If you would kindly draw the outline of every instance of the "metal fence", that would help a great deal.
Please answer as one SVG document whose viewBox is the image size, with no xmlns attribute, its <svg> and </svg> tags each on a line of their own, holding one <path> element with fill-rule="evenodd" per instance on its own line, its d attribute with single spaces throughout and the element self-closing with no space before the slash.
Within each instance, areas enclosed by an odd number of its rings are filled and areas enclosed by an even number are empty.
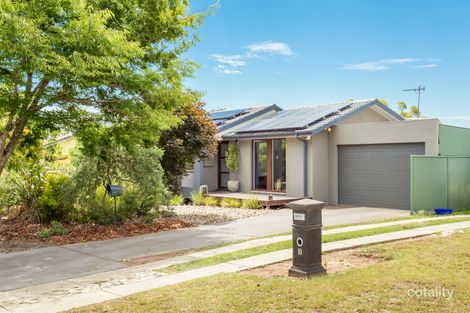
<svg viewBox="0 0 470 313">
<path fill-rule="evenodd" d="M 470 156 L 411 156 L 411 187 L 410 206 L 412 210 L 418 210 L 422 209 L 429 210 L 433 210 L 436 208 L 449 208 L 456 210 L 470 209 Z"/>
</svg>

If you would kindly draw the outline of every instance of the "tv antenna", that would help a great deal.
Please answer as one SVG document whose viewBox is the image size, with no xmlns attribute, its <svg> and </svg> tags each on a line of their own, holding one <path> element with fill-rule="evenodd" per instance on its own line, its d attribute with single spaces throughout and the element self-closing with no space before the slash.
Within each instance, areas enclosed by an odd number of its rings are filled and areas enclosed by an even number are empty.
<svg viewBox="0 0 470 313">
<path fill-rule="evenodd" d="M 420 112 L 420 99 L 421 91 L 425 91 L 425 86 L 421 86 L 420 83 L 417 88 L 405 89 L 402 91 L 415 91 L 413 92 L 418 93 L 418 101 L 417 105 L 418 109 L 418 112 Z"/>
</svg>

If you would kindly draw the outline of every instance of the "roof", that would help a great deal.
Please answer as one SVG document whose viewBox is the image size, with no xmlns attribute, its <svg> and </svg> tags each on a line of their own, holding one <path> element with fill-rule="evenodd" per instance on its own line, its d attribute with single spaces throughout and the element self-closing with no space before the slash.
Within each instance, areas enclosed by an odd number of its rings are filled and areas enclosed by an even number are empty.
<svg viewBox="0 0 470 313">
<path fill-rule="evenodd" d="M 248 112 L 251 109 L 234 109 L 236 110 L 231 110 L 219 111 L 211 112 L 209 116 L 210 119 L 213 120 L 216 125 L 220 125 L 233 118 L 241 115 Z"/>
<path fill-rule="evenodd" d="M 256 135 L 281 135 L 314 134 L 324 129 L 337 123 L 341 120 L 355 113 L 375 105 L 379 107 L 398 120 L 403 120 L 402 117 L 381 103 L 376 99 L 365 99 L 367 100 L 350 101 L 293 109 L 278 111 L 276 115 L 256 122 L 226 136 L 229 138 L 237 138 L 250 137 Z"/>
<path fill-rule="evenodd" d="M 262 115 L 271 111 L 274 112 L 281 111 L 282 109 L 273 103 L 272 105 L 258 106 L 245 109 L 239 109 L 211 112 L 209 116 L 214 122 L 218 128 L 219 134 L 228 132 L 229 131 L 235 131 L 239 125 L 247 123 L 251 121 L 255 121 L 257 117 L 262 116 Z"/>
</svg>

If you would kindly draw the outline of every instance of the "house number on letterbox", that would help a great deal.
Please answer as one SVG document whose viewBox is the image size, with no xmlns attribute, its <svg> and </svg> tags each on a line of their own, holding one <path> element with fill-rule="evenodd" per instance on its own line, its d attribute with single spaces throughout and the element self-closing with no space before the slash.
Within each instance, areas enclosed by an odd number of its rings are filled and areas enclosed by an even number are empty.
<svg viewBox="0 0 470 313">
<path fill-rule="evenodd" d="M 305 214 L 301 213 L 294 213 L 294 217 L 293 215 L 294 220 L 303 221 L 305 221 Z"/>
</svg>

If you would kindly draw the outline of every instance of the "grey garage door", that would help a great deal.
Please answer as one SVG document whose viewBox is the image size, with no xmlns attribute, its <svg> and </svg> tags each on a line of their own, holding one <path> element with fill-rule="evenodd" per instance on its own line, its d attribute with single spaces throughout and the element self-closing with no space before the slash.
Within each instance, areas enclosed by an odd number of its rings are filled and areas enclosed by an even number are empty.
<svg viewBox="0 0 470 313">
<path fill-rule="evenodd" d="M 362 145 L 350 145 L 338 146 L 338 191 L 340 204 L 365 205 L 365 206 L 409 209 L 410 203 L 410 155 L 420 155 L 424 154 L 424 143 L 410 143 L 408 144 L 384 144 Z"/>
</svg>

